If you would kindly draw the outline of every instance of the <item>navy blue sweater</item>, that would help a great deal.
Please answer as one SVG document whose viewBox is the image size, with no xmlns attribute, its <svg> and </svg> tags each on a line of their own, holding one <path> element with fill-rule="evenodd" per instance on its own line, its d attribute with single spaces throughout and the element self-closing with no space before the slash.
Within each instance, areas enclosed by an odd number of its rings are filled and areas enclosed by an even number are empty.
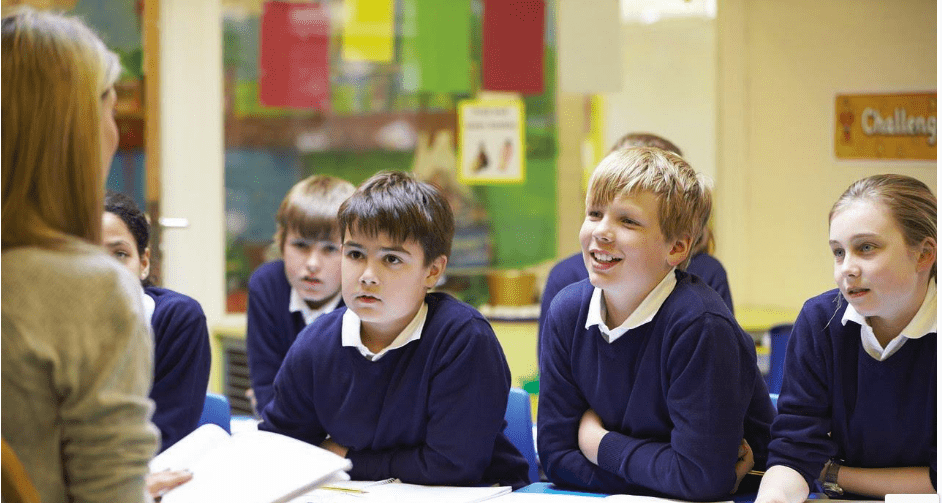
<svg viewBox="0 0 942 503">
<path fill-rule="evenodd" d="M 787 347 L 783 385 L 778 403 L 778 415 L 773 423 L 769 465 L 787 465 L 803 475 L 810 486 L 819 475 L 826 461 L 832 458 L 843 459 L 846 466 L 870 468 L 885 467 L 929 466 L 932 485 L 936 485 L 937 357 L 937 336 L 933 334 L 909 340 L 894 354 L 881 363 L 870 357 L 862 347 L 859 324 L 851 321 L 840 323 L 848 304 L 836 289 L 808 300 L 804 305 L 791 332 Z"/>
<path fill-rule="evenodd" d="M 363 357 L 356 348 L 341 346 L 341 330 L 344 307 L 319 318 L 299 334 L 274 382 L 275 399 L 262 413 L 260 429 L 281 433 L 319 446 L 327 435 L 350 450 L 347 456 L 352 462 L 351 478 L 372 481 L 394 477 L 409 483 L 437 485 L 502 484 L 518 488 L 528 483 L 528 464 L 503 433 L 505 413 L 510 384 L 510 372 L 502 350 L 488 322 L 475 309 L 443 293 L 427 294 L 428 314 L 420 339 L 385 354 L 380 360 L 373 362 Z"/>
<path fill-rule="evenodd" d="M 155 308 L 151 322 L 154 334 L 154 381 L 150 396 L 156 406 L 152 421 L 160 430 L 162 439 L 161 450 L 166 449 L 188 434 L 195 430 L 202 412 L 206 396 L 211 363 L 210 343 L 205 315 L 197 301 L 180 293 L 157 287 L 147 287 L 144 292 L 155 300 Z"/>
<path fill-rule="evenodd" d="M 539 349 L 542 345 L 542 328 L 552 300 L 562 289 L 571 284 L 588 278 L 588 272 L 581 252 L 559 261 L 550 271 L 541 299 L 541 307 L 538 328 L 538 357 Z M 733 312 L 733 303 L 725 269 L 717 259 L 706 253 L 701 253 L 692 257 L 686 271 L 698 276 L 719 294 L 731 312 Z"/>
<path fill-rule="evenodd" d="M 257 404 L 257 408 L 260 413 L 273 398 L 272 383 L 289 349 L 306 324 L 302 313 L 289 311 L 291 287 L 285 275 L 283 259 L 260 265 L 250 278 L 248 299 L 246 340 L 250 377 Z M 337 308 L 343 306 L 342 299 Z"/>
<path fill-rule="evenodd" d="M 746 438 L 754 452 L 757 470 L 764 468 L 774 411 L 763 379 L 757 367 L 754 342 L 737 324 L 717 293 L 695 276 L 677 270 L 677 285 L 651 321 L 631 330 L 609 345 L 596 327 L 584 329 L 593 288 L 587 279 L 569 286 L 554 298 L 546 321 L 538 417 L 540 458 L 549 479 L 557 484 L 606 493 L 650 494 L 692 500 L 727 499 L 736 479 L 735 468 L 741 439 Z M 579 451 L 577 436 L 581 416 L 589 409 L 596 411 L 608 431 L 599 447 L 597 467 Z"/>
</svg>

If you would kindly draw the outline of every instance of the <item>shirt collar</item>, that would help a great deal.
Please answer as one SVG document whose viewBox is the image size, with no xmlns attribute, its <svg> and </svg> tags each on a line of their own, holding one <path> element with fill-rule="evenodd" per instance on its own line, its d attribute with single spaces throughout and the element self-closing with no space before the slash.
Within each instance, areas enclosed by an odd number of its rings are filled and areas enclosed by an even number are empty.
<svg viewBox="0 0 942 503">
<path fill-rule="evenodd" d="M 652 320 L 675 287 L 677 282 L 675 271 L 673 267 L 665 276 L 658 285 L 654 287 L 639 305 L 619 327 L 611 329 L 606 326 L 604 320 L 606 315 L 605 304 L 602 300 L 602 289 L 594 288 L 592 296 L 590 300 L 585 328 L 588 329 L 597 324 L 603 337 L 608 343 L 612 343 L 630 330 L 646 324 Z"/>
<path fill-rule="evenodd" d="M 926 295 L 919 309 L 910 322 L 901 332 L 899 336 L 890 341 L 885 348 L 881 346 L 867 321 L 865 317 L 857 312 L 852 305 L 848 304 L 840 323 L 846 326 L 847 321 L 851 321 L 861 326 L 861 340 L 864 350 L 872 357 L 879 361 L 887 359 L 899 349 L 907 339 L 918 339 L 928 334 L 937 332 L 937 288 L 935 279 L 931 279 L 929 284 Z"/>
<path fill-rule="evenodd" d="M 155 310 L 156 304 L 154 299 L 142 288 L 141 290 L 143 306 L 144 310 L 144 316 L 148 326 L 152 325 L 152 318 Z"/>
<path fill-rule="evenodd" d="M 293 287 L 290 294 L 289 307 L 289 312 L 297 312 L 301 313 L 306 325 L 310 324 L 318 317 L 334 310 L 339 303 L 341 296 L 340 291 L 330 300 L 320 308 L 316 310 L 310 308 L 301 296 Z"/>
<path fill-rule="evenodd" d="M 419 340 L 427 318 L 428 308 L 427 303 L 423 302 L 419 310 L 410 322 L 397 336 L 390 345 L 375 354 L 362 343 L 361 332 L 361 320 L 351 309 L 347 309 L 343 316 L 341 332 L 341 338 L 342 346 L 355 347 L 364 357 L 373 362 L 377 361 L 390 351 L 401 347 L 413 341 Z"/>
</svg>

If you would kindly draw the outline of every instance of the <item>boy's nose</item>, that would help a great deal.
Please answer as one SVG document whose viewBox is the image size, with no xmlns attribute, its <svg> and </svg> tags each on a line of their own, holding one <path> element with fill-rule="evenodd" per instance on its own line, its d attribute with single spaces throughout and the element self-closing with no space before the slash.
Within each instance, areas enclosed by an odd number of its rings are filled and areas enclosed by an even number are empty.
<svg viewBox="0 0 942 503">
<path fill-rule="evenodd" d="M 850 256 L 846 256 L 841 265 L 841 272 L 843 276 L 855 277 L 859 276 L 860 270 L 856 260 Z"/>
<path fill-rule="evenodd" d="M 377 278 L 373 271 L 373 268 L 368 264 L 363 270 L 359 278 L 359 282 L 364 285 L 377 284 L 378 282 Z"/>
<path fill-rule="evenodd" d="M 591 235 L 596 239 L 603 241 L 608 242 L 612 240 L 612 236 L 611 227 L 608 223 L 606 219 L 603 218 L 596 226 Z"/>
<path fill-rule="evenodd" d="M 320 269 L 321 264 L 317 252 L 311 252 L 308 256 L 305 265 L 308 270 L 312 272 L 315 272 Z"/>
</svg>

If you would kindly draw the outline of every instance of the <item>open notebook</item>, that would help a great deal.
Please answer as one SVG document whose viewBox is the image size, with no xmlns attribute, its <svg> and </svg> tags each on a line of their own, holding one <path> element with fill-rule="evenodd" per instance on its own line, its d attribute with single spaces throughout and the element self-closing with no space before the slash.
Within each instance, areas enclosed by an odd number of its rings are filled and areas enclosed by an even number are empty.
<svg viewBox="0 0 942 503">
<path fill-rule="evenodd" d="M 328 483 L 293 500 L 289 503 L 437 503 L 473 503 L 487 500 L 510 493 L 511 486 L 479 487 L 428 486 L 402 483 L 395 479 L 381 481 L 352 481 Z"/>
<path fill-rule="evenodd" d="M 229 503 L 279 503 L 286 502 L 326 482 L 348 480 L 347 472 L 351 467 L 350 461 L 318 447 L 283 435 L 261 431 L 247 431 L 230 436 L 221 428 L 212 424 L 202 426 L 154 458 L 150 464 L 151 471 L 190 469 L 193 474 L 192 480 L 169 492 L 162 498 L 162 503 L 189 503 L 218 501 Z"/>
</svg>

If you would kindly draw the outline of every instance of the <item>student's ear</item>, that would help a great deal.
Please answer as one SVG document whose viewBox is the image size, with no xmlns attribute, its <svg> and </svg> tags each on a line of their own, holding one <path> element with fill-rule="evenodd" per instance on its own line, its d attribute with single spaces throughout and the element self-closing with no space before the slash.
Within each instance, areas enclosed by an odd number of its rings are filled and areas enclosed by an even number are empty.
<svg viewBox="0 0 942 503">
<path fill-rule="evenodd" d="M 425 279 L 425 283 L 426 289 L 431 289 L 436 285 L 444 272 L 447 264 L 447 258 L 445 255 L 441 255 L 434 259 L 428 268 L 428 273 Z"/>
<path fill-rule="evenodd" d="M 141 267 L 140 280 L 142 281 L 146 279 L 149 275 L 150 267 L 150 258 L 151 252 L 148 246 L 140 257 Z"/>
<path fill-rule="evenodd" d="M 917 272 L 923 272 L 930 271 L 932 267 L 936 262 L 937 254 L 937 245 L 935 240 L 930 237 L 926 237 L 923 241 L 917 248 L 918 255 L 917 258 Z"/>
<path fill-rule="evenodd" d="M 684 262 L 687 258 L 691 250 L 691 240 L 690 236 L 683 236 L 676 240 L 672 245 L 668 255 L 668 262 L 673 268 Z"/>
</svg>

